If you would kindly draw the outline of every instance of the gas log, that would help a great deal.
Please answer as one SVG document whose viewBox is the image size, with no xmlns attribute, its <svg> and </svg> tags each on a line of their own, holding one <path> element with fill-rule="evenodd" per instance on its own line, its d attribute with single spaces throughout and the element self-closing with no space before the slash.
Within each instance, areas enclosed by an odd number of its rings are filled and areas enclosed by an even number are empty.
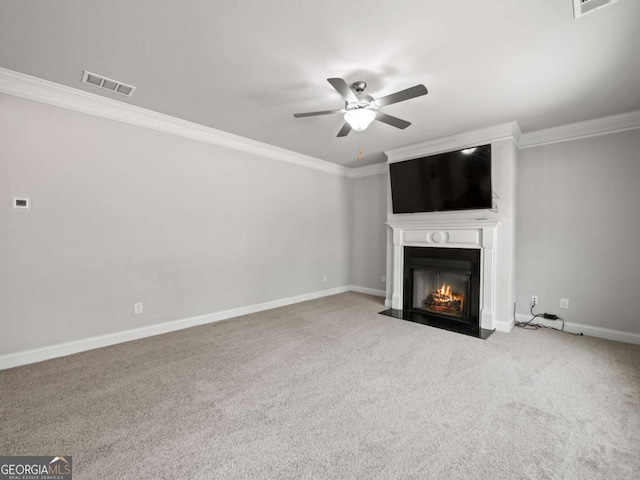
<svg viewBox="0 0 640 480">
<path fill-rule="evenodd" d="M 445 313 L 456 314 L 462 311 L 463 305 L 463 295 L 453 292 L 450 285 L 443 285 L 442 288 L 436 290 L 427 295 L 423 303 L 423 307 L 429 310 Z"/>
</svg>

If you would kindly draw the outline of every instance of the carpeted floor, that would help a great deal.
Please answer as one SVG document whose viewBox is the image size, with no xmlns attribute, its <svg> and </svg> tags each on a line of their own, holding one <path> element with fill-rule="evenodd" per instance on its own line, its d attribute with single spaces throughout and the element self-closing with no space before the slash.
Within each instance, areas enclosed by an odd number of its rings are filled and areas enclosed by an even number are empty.
<svg viewBox="0 0 640 480">
<path fill-rule="evenodd" d="M 0 455 L 72 455 L 75 479 L 582 479 L 631 479 L 640 477 L 640 346 L 551 332 L 514 330 L 511 334 L 495 333 L 485 341 L 376 314 L 384 308 L 379 298 L 353 293 L 347 293 L 256 314 L 0 372 Z"/>
</svg>

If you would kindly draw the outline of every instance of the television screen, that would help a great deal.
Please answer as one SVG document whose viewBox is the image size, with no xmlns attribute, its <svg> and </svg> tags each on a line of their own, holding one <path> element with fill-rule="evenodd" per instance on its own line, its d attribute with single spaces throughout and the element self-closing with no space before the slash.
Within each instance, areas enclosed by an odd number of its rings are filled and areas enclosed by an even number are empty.
<svg viewBox="0 0 640 480">
<path fill-rule="evenodd" d="M 491 162 L 491 144 L 415 159 L 390 164 L 390 173 L 393 213 L 409 213 L 477 209 L 488 209 L 492 207 Z"/>
</svg>

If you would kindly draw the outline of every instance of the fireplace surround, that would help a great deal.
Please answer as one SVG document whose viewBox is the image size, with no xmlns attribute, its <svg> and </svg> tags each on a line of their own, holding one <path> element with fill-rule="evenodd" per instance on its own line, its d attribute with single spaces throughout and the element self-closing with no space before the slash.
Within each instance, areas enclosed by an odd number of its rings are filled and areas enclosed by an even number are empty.
<svg viewBox="0 0 640 480">
<path fill-rule="evenodd" d="M 495 328 L 494 321 L 497 296 L 498 273 L 495 251 L 497 232 L 502 220 L 492 219 L 417 222 L 387 222 L 393 230 L 393 292 L 390 311 L 385 314 L 392 316 L 451 330 L 486 339 Z M 452 293 L 464 294 L 462 311 L 460 315 L 445 314 L 416 306 L 413 298 L 416 270 L 447 271 L 450 281 L 444 287 L 452 286 Z M 469 277 L 468 291 L 460 292 L 462 286 L 455 287 L 455 274 Z M 436 280 L 422 280 L 426 287 L 426 281 L 436 282 Z M 443 280 L 441 275 L 437 281 Z"/>
</svg>

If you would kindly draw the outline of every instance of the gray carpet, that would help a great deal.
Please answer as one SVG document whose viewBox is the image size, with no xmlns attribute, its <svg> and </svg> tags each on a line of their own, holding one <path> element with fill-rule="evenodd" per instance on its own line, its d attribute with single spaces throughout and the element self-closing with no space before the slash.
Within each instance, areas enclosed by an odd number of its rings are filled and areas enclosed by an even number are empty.
<svg viewBox="0 0 640 480">
<path fill-rule="evenodd" d="M 256 314 L 0 372 L 0 455 L 72 455 L 75 479 L 411 479 L 628 479 L 640 477 L 640 346 L 551 332 L 514 330 L 511 334 L 495 333 L 485 341 L 379 315 L 381 299 L 354 293 L 347 293 Z"/>
</svg>

